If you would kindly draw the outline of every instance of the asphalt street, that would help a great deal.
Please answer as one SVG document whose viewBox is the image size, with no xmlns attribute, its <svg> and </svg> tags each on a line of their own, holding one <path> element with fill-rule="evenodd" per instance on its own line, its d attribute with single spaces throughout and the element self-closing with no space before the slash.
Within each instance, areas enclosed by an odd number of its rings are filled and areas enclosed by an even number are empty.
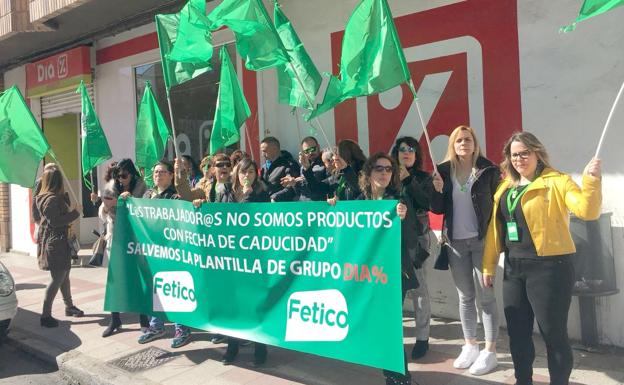
<svg viewBox="0 0 624 385">
<path fill-rule="evenodd" d="M 0 385 L 43 385 L 64 384 L 60 376 L 57 368 L 43 362 L 5 343 L 0 343 Z"/>
</svg>

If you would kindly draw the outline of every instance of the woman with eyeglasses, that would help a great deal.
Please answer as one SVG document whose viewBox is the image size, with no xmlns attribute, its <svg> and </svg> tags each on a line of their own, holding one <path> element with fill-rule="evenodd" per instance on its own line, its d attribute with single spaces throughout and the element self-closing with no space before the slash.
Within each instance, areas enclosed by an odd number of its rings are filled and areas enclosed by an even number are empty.
<svg viewBox="0 0 624 385">
<path fill-rule="evenodd" d="M 492 211 L 494 194 L 500 181 L 500 169 L 482 155 L 475 132 L 470 126 L 459 126 L 453 130 L 449 137 L 447 152 L 444 162 L 437 166 L 438 173 L 433 176 L 434 191 L 431 197 L 431 212 L 444 215 L 444 225 L 443 234 L 448 252 L 448 261 L 459 298 L 459 311 L 465 343 L 460 354 L 454 361 L 453 366 L 459 369 L 468 369 L 472 375 L 484 375 L 497 367 L 496 344 L 499 327 L 499 318 L 494 290 L 490 287 L 483 286 L 482 274 L 483 242 Z M 485 349 L 480 351 L 477 339 L 477 307 L 475 301 L 478 290 L 481 304 L 482 320 L 485 333 Z M 476 274 L 478 285 L 474 284 Z"/>
<path fill-rule="evenodd" d="M 154 187 L 146 192 L 143 198 L 152 199 L 180 199 L 173 182 L 174 174 L 174 168 L 171 163 L 161 160 L 153 167 L 153 173 Z M 166 333 L 164 326 L 164 320 L 151 316 L 148 329 L 138 338 L 138 344 L 144 344 L 159 338 L 163 337 Z M 191 335 L 190 328 L 176 322 L 174 326 L 175 332 L 174 337 L 171 341 L 171 348 L 178 348 L 184 346 L 190 341 Z"/>
<path fill-rule="evenodd" d="M 109 254 L 111 252 L 114 223 L 116 218 L 116 206 L 118 197 L 126 198 L 131 196 L 141 198 L 145 194 L 147 187 L 144 182 L 131 159 L 125 158 L 118 162 L 110 170 L 111 179 L 105 185 L 102 192 L 102 204 L 99 210 L 101 220 L 106 224 L 108 259 L 115 257 Z M 119 312 L 111 312 L 111 319 L 102 334 L 102 337 L 106 338 L 121 330 L 122 324 L 121 318 Z M 140 314 L 139 320 L 141 331 L 144 332 L 149 327 L 149 321 L 146 315 Z"/>
<path fill-rule="evenodd" d="M 483 284 L 488 287 L 493 286 L 500 253 L 505 252 L 503 287 L 503 301 L 511 351 L 517 385 L 532 385 L 532 366 L 535 356 L 533 340 L 533 327 L 535 318 L 546 346 L 551 385 L 567 385 L 573 365 L 573 356 L 567 333 L 567 321 L 575 275 L 571 257 L 576 252 L 569 228 L 569 212 L 584 220 L 596 220 L 600 216 L 602 195 L 601 190 L 601 160 L 594 158 L 590 161 L 583 172 L 581 189 L 570 176 L 552 168 L 545 146 L 529 131 L 513 134 L 503 148 L 504 161 L 500 165 L 507 176 L 494 195 L 494 207 L 487 233 L 483 261 Z"/>
<path fill-rule="evenodd" d="M 270 202 L 270 197 L 266 187 L 258 176 L 258 166 L 251 158 L 242 158 L 238 163 L 232 173 L 232 182 L 225 193 L 219 197 L 218 202 L 236 202 L 241 203 L 264 202 Z M 226 352 L 222 358 L 223 365 L 229 365 L 233 363 L 239 351 L 240 340 L 232 337 L 228 337 L 228 343 Z M 265 344 L 255 342 L 254 345 L 254 359 L 252 362 L 252 366 L 261 366 L 266 362 L 267 356 L 267 348 Z"/>
<path fill-rule="evenodd" d="M 424 264 L 429 255 L 430 236 L 429 219 L 428 214 L 432 189 L 432 178 L 428 173 L 422 170 L 423 154 L 419 143 L 414 137 L 401 137 L 396 140 L 391 152 L 391 156 L 399 166 L 399 176 L 402 186 L 402 197 L 410 200 L 418 220 L 412 236 L 417 237 L 418 243 L 410 256 L 415 269 L 419 284 L 419 288 L 412 291 L 412 299 L 415 313 L 416 341 L 411 353 L 413 359 L 422 358 L 428 350 L 431 311 L 430 306 L 430 298 L 426 282 Z"/>
<path fill-rule="evenodd" d="M 399 170 L 395 161 L 387 154 L 379 152 L 374 154 L 364 163 L 359 180 L 361 194 L 357 199 L 368 200 L 395 199 L 400 200 L 396 208 L 397 214 L 401 220 L 401 262 L 402 304 L 408 290 L 416 289 L 419 285 L 411 257 L 416 246 L 417 241 L 413 234 L 417 219 L 410 199 L 403 199 L 401 192 L 401 183 L 399 177 Z M 408 385 L 412 383 L 411 376 L 407 366 L 407 359 L 405 359 L 405 374 L 383 370 L 387 385 Z"/>
</svg>

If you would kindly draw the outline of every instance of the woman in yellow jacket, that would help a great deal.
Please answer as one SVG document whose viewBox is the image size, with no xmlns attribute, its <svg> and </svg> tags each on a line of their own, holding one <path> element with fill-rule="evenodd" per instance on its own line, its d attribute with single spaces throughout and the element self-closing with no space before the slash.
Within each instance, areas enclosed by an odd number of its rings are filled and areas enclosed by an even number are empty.
<svg viewBox="0 0 624 385">
<path fill-rule="evenodd" d="M 573 357 L 567 334 L 567 320 L 574 279 L 574 270 L 571 257 L 576 250 L 569 230 L 569 211 L 581 219 L 592 220 L 599 218 L 601 205 L 601 164 L 599 159 L 592 159 L 584 170 L 582 190 L 568 175 L 555 170 L 550 166 L 548 156 L 542 143 L 530 132 L 515 133 L 508 141 L 503 150 L 504 160 L 501 166 L 507 177 L 500 185 L 494 197 L 494 208 L 486 237 L 483 261 L 483 278 L 485 286 L 493 286 L 500 253 L 505 252 L 503 287 L 503 302 L 516 378 L 516 385 L 532 385 L 532 366 L 535 354 L 532 335 L 535 318 L 546 345 L 551 385 L 567 385 L 573 364 Z"/>
</svg>

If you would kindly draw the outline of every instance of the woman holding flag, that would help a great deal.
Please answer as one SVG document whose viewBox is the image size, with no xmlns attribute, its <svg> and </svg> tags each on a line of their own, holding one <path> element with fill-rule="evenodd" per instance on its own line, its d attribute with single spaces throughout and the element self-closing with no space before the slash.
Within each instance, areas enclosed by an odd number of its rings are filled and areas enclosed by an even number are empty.
<svg viewBox="0 0 624 385">
<path fill-rule="evenodd" d="M 571 257 L 576 249 L 569 230 L 569 212 L 584 220 L 594 220 L 599 217 L 601 205 L 601 161 L 593 157 L 584 170 L 581 188 L 567 175 L 552 168 L 544 146 L 534 135 L 528 132 L 513 134 L 504 147 L 502 168 L 507 177 L 495 192 L 493 210 L 485 241 L 485 249 L 483 257 L 483 284 L 487 287 L 493 286 L 500 253 L 505 252 L 503 287 L 503 301 L 517 385 L 531 385 L 535 351 L 532 338 L 534 318 L 546 345 L 551 385 L 567 385 L 573 365 L 573 356 L 567 333 L 567 321 L 575 275 Z"/>
<path fill-rule="evenodd" d="M 431 312 L 429 295 L 425 277 L 424 261 L 429 257 L 430 233 L 428 212 L 430 204 L 430 198 L 432 190 L 431 177 L 428 173 L 422 170 L 423 154 L 419 143 L 414 137 L 402 137 L 397 139 L 391 153 L 392 158 L 399 164 L 399 177 L 402 187 L 402 197 L 410 200 L 418 219 L 416 223 L 415 232 L 412 236 L 416 236 L 418 240 L 418 246 L 411 257 L 416 273 L 417 278 L 420 286 L 411 293 L 415 312 L 416 342 L 411 353 L 412 359 L 417 359 L 423 357 L 429 348 L 428 344 Z"/>
<path fill-rule="evenodd" d="M 463 369 L 469 368 L 472 375 L 483 375 L 497 367 L 496 342 L 499 328 L 498 313 L 494 291 L 491 287 L 485 287 L 481 284 L 482 280 L 483 241 L 492 210 L 493 196 L 500 181 L 500 172 L 498 167 L 481 155 L 481 151 L 474 130 L 467 126 L 459 126 L 453 130 L 449 137 L 447 153 L 444 162 L 437 167 L 438 172 L 433 177 L 434 191 L 431 198 L 431 211 L 437 214 L 444 214 L 444 224 L 443 235 L 448 241 L 448 262 L 459 297 L 459 311 L 465 342 L 461 352 L 453 364 L 454 368 Z M 475 301 L 477 291 L 480 292 L 483 325 L 485 333 L 485 349 L 480 351 L 477 339 L 477 309 Z M 475 273 L 479 284 L 475 286 Z"/>
</svg>

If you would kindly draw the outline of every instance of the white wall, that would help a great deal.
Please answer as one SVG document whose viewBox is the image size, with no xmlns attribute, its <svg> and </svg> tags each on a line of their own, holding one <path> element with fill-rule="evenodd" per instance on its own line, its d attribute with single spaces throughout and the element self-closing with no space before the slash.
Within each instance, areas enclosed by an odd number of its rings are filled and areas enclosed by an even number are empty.
<svg viewBox="0 0 624 385">
<path fill-rule="evenodd" d="M 36 253 L 36 245 L 31 237 L 30 226 L 30 189 L 24 188 L 20 186 L 12 184 L 10 188 L 11 242 L 11 250 L 34 254 Z M 24 95 L 26 82 L 25 67 L 23 66 L 7 71 L 4 75 L 4 83 L 6 88 L 16 85 Z"/>
</svg>

